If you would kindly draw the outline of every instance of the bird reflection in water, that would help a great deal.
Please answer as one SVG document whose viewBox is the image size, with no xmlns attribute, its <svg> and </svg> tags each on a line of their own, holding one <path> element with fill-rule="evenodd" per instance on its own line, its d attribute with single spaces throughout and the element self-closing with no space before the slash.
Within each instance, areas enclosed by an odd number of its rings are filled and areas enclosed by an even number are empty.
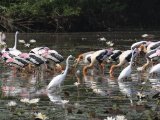
<svg viewBox="0 0 160 120">
<path fill-rule="evenodd" d="M 132 97 L 133 93 L 133 92 L 131 88 L 131 84 L 127 83 L 128 82 L 124 82 L 120 80 L 118 82 L 119 89 L 122 94 L 129 98 L 131 106 L 133 106 L 133 101 L 132 99 L 133 95 Z"/>
<path fill-rule="evenodd" d="M 98 76 L 93 76 L 95 77 L 91 76 L 84 76 L 84 80 L 86 87 L 90 88 L 94 91 L 93 92 L 102 96 L 106 96 L 107 95 L 107 91 L 100 85 L 97 84 L 101 84 L 97 81 L 100 79 L 102 79 L 102 77 Z"/>
<path fill-rule="evenodd" d="M 65 108 L 65 105 L 70 101 L 68 100 L 62 100 L 61 96 L 52 92 L 48 91 L 47 96 L 49 97 L 50 101 L 57 105 L 62 105 L 63 108 Z"/>
</svg>

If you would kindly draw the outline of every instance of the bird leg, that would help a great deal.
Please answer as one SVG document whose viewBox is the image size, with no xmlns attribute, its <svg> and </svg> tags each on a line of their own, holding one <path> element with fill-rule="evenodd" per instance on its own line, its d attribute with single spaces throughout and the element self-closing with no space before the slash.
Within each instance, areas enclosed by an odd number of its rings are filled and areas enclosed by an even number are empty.
<svg viewBox="0 0 160 120">
<path fill-rule="evenodd" d="M 118 64 L 116 65 L 112 65 L 109 72 L 110 73 L 110 77 L 113 78 L 114 78 L 113 72 L 114 68 L 122 66 L 126 61 L 124 60 L 122 61 Z"/>
<path fill-rule="evenodd" d="M 82 54 L 81 56 L 80 54 L 76 60 L 75 59 L 76 64 L 75 62 L 74 67 L 78 67 L 77 66 L 79 63 L 83 58 Z"/>
<path fill-rule="evenodd" d="M 59 84 L 59 88 L 61 92 L 61 84 Z"/>
<path fill-rule="evenodd" d="M 104 71 L 105 65 L 104 63 L 101 63 L 100 66 L 102 74 L 104 75 Z"/>
<path fill-rule="evenodd" d="M 141 52 L 140 53 L 142 52 L 147 53 L 147 50 L 145 46 L 143 45 L 142 45 L 137 49 Z"/>
<path fill-rule="evenodd" d="M 56 64 L 55 67 L 55 71 L 59 73 L 62 73 L 63 69 L 61 65 L 60 64 Z"/>
<path fill-rule="evenodd" d="M 92 67 L 93 67 L 93 63 L 89 64 L 88 66 L 84 66 L 83 71 L 83 75 L 86 76 L 87 74 L 87 70 Z"/>
<path fill-rule="evenodd" d="M 141 71 L 145 70 L 147 67 L 151 62 L 148 58 L 147 61 L 147 63 L 146 63 L 141 67 L 136 68 L 139 69 Z"/>
</svg>

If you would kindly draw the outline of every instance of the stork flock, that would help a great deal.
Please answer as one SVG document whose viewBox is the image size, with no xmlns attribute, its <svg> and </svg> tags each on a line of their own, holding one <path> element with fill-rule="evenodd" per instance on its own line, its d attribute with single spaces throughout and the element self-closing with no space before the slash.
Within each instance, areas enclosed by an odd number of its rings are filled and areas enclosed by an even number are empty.
<svg viewBox="0 0 160 120">
<path fill-rule="evenodd" d="M 35 68 L 36 67 L 43 65 L 45 65 L 46 69 L 48 66 L 49 60 L 55 62 L 53 63 L 57 64 L 61 63 L 64 59 L 63 56 L 56 51 L 51 49 L 47 47 L 38 47 L 31 49 L 28 53 L 24 53 L 17 49 L 17 43 L 18 39 L 17 37 L 19 32 L 17 31 L 15 34 L 15 42 L 13 48 L 4 47 L 1 51 L 0 53 L 1 55 L 1 60 L 7 65 L 11 67 L 17 68 L 15 69 L 21 71 L 25 69 L 27 69 L 29 71 L 33 71 L 32 66 Z M 1 40 L 2 42 L 2 39 Z"/>
<path fill-rule="evenodd" d="M 118 80 L 122 80 L 127 78 L 130 77 L 132 71 L 135 66 L 135 63 L 138 62 L 139 57 L 143 58 L 144 60 L 144 61 L 141 67 L 137 67 L 137 71 L 139 72 L 139 71 L 143 72 L 147 70 L 147 68 L 150 68 L 149 75 L 155 74 L 159 74 L 160 72 L 160 41 L 151 41 L 147 39 L 144 41 L 140 41 L 133 43 L 130 47 L 130 49 L 122 51 L 122 50 L 113 49 L 113 48 L 99 50 L 97 51 L 88 51 L 79 55 L 76 60 L 76 67 L 79 63 L 83 62 L 85 65 L 83 68 L 83 74 L 85 77 L 88 73 L 86 72 L 90 69 L 97 68 L 94 66 L 99 65 L 102 71 L 102 74 L 104 74 L 105 64 L 107 64 L 111 65 L 109 72 L 110 78 L 114 78 L 115 76 L 115 69 L 118 68 L 122 67 L 126 64 L 128 64 L 119 74 Z M 145 38 L 150 37 L 148 34 L 144 34 L 145 35 L 141 36 Z M 149 66 L 153 65 L 152 66 L 152 67 Z"/>
<path fill-rule="evenodd" d="M 135 61 L 137 61 L 138 57 L 141 56 L 142 51 L 145 55 L 146 63 L 141 66 L 142 67 L 137 67 L 137 71 L 145 71 L 148 67 L 150 64 L 154 63 L 151 68 L 148 74 L 159 74 L 160 72 L 160 41 L 151 41 L 145 40 L 147 41 L 140 41 L 132 44 L 130 48 L 130 49 L 124 51 L 115 49 L 113 48 L 102 49 L 95 51 L 86 51 L 85 53 L 81 53 L 76 59 L 74 65 L 75 69 L 80 63 L 84 63 L 83 70 L 83 75 L 86 76 L 89 74 L 89 70 L 91 69 L 93 70 L 99 68 L 100 72 L 104 75 L 105 67 L 106 63 L 111 65 L 109 72 L 110 78 L 114 78 L 115 74 L 114 76 L 115 69 L 120 67 L 126 64 L 128 64 L 119 74 L 118 80 L 122 80 L 127 78 L 131 75 Z M 2 59 L 4 63 L 17 69 L 26 69 L 31 70 L 32 66 L 36 67 L 38 66 L 45 65 L 46 69 L 50 66 L 48 66 L 49 60 L 54 62 L 57 65 L 61 66 L 59 64 L 64 61 L 64 57 L 59 53 L 55 50 L 53 50 L 47 47 L 38 47 L 31 49 L 28 53 L 24 53 L 17 49 L 17 43 L 18 39 L 17 37 L 19 32 L 17 31 L 15 34 L 15 43 L 13 47 L 13 48 L 4 47 L 1 51 L 0 54 Z M 73 56 L 69 55 L 66 61 L 66 69 L 59 75 L 53 78 L 49 84 L 47 88 L 48 89 L 49 89 L 55 86 L 59 86 L 63 81 L 66 77 L 69 66 L 69 59 L 73 58 Z M 5 36 L 2 32 L 0 35 L 0 44 L 4 43 Z M 112 45 L 113 47 L 113 42 Z"/>
</svg>

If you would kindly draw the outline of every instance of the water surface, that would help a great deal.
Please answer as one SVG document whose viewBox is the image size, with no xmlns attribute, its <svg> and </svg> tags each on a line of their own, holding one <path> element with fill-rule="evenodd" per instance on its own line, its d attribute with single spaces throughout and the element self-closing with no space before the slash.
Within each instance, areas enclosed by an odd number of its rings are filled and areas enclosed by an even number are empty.
<svg viewBox="0 0 160 120">
<path fill-rule="evenodd" d="M 61 89 L 57 89 L 51 93 L 46 91 L 46 87 L 53 77 L 59 73 L 53 74 L 45 72 L 43 67 L 40 68 L 41 70 L 35 74 L 31 73 L 30 74 L 20 73 L 21 72 L 16 73 L 13 69 L 8 67 L 1 62 L 0 68 L 1 88 L 0 112 L 0 116 L 2 120 L 10 120 L 8 119 L 17 120 L 33 120 L 33 112 L 40 112 L 44 114 L 51 120 L 103 120 L 108 118 L 106 117 L 116 117 L 117 115 L 122 116 L 129 120 L 147 120 L 156 119 L 160 118 L 160 112 L 159 100 L 152 98 L 160 89 L 160 79 L 148 79 L 148 73 L 138 73 L 135 68 L 130 79 L 125 81 L 117 81 L 117 79 L 113 80 L 112 81 L 109 77 L 108 71 L 111 64 L 106 64 L 105 75 L 101 75 L 99 71 L 93 75 L 89 72 L 88 76 L 84 77 L 80 71 L 80 74 L 76 74 L 77 69 L 78 70 L 82 71 L 83 65 L 79 65 L 75 71 L 70 69 L 66 78 L 64 82 L 61 86 Z M 130 33 L 123 32 L 116 33 L 86 33 L 64 34 L 29 34 L 23 33 L 19 35 L 19 39 L 25 39 L 27 43 L 30 39 L 35 39 L 37 40 L 36 44 L 31 45 L 29 48 L 24 46 L 23 44 L 18 43 L 18 49 L 24 52 L 29 52 L 29 50 L 35 47 L 42 46 L 46 46 L 57 51 L 63 55 L 65 59 L 71 54 L 77 58 L 78 54 L 86 51 L 102 49 L 107 47 L 105 41 L 99 41 L 99 37 L 105 37 L 108 41 L 112 40 L 115 44 L 114 48 L 117 49 L 127 50 L 133 42 L 138 41 L 142 32 L 136 33 Z M 32 106 L 19 101 L 23 98 L 27 98 L 31 99 L 36 98 L 40 98 L 39 104 Z M 8 34 L 8 38 L 7 43 L 9 47 L 12 47 L 14 42 L 14 38 L 13 34 Z M 7 107 L 7 103 L 11 101 L 16 101 L 17 105 L 14 109 Z M 142 91 L 146 96 L 146 98 L 141 100 L 137 98 L 137 93 Z M 115 70 L 117 77 L 123 68 Z M 82 83 L 78 86 L 73 85 L 76 81 Z M 62 104 L 63 99 L 70 101 L 66 104 Z M 65 61 L 61 64 L 65 67 Z M 74 63 L 71 61 L 71 65 Z"/>
</svg>

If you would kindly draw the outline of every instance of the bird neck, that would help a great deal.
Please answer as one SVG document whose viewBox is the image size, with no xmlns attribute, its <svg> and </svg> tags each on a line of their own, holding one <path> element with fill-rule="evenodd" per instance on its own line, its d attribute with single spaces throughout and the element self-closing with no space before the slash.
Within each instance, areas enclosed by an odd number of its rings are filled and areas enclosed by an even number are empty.
<svg viewBox="0 0 160 120">
<path fill-rule="evenodd" d="M 133 62 L 134 56 L 134 54 L 135 50 L 136 49 L 132 50 L 132 54 L 130 64 L 131 67 Z"/>
<path fill-rule="evenodd" d="M 0 33 L 0 42 L 2 42 L 2 33 Z"/>
<path fill-rule="evenodd" d="M 13 49 L 16 49 L 17 47 L 17 34 L 19 33 L 16 33 L 15 36 L 15 43 Z"/>
<path fill-rule="evenodd" d="M 67 73 L 69 66 L 69 58 L 67 58 L 66 63 L 66 67 L 64 73 L 64 74 L 68 74 Z"/>
</svg>

